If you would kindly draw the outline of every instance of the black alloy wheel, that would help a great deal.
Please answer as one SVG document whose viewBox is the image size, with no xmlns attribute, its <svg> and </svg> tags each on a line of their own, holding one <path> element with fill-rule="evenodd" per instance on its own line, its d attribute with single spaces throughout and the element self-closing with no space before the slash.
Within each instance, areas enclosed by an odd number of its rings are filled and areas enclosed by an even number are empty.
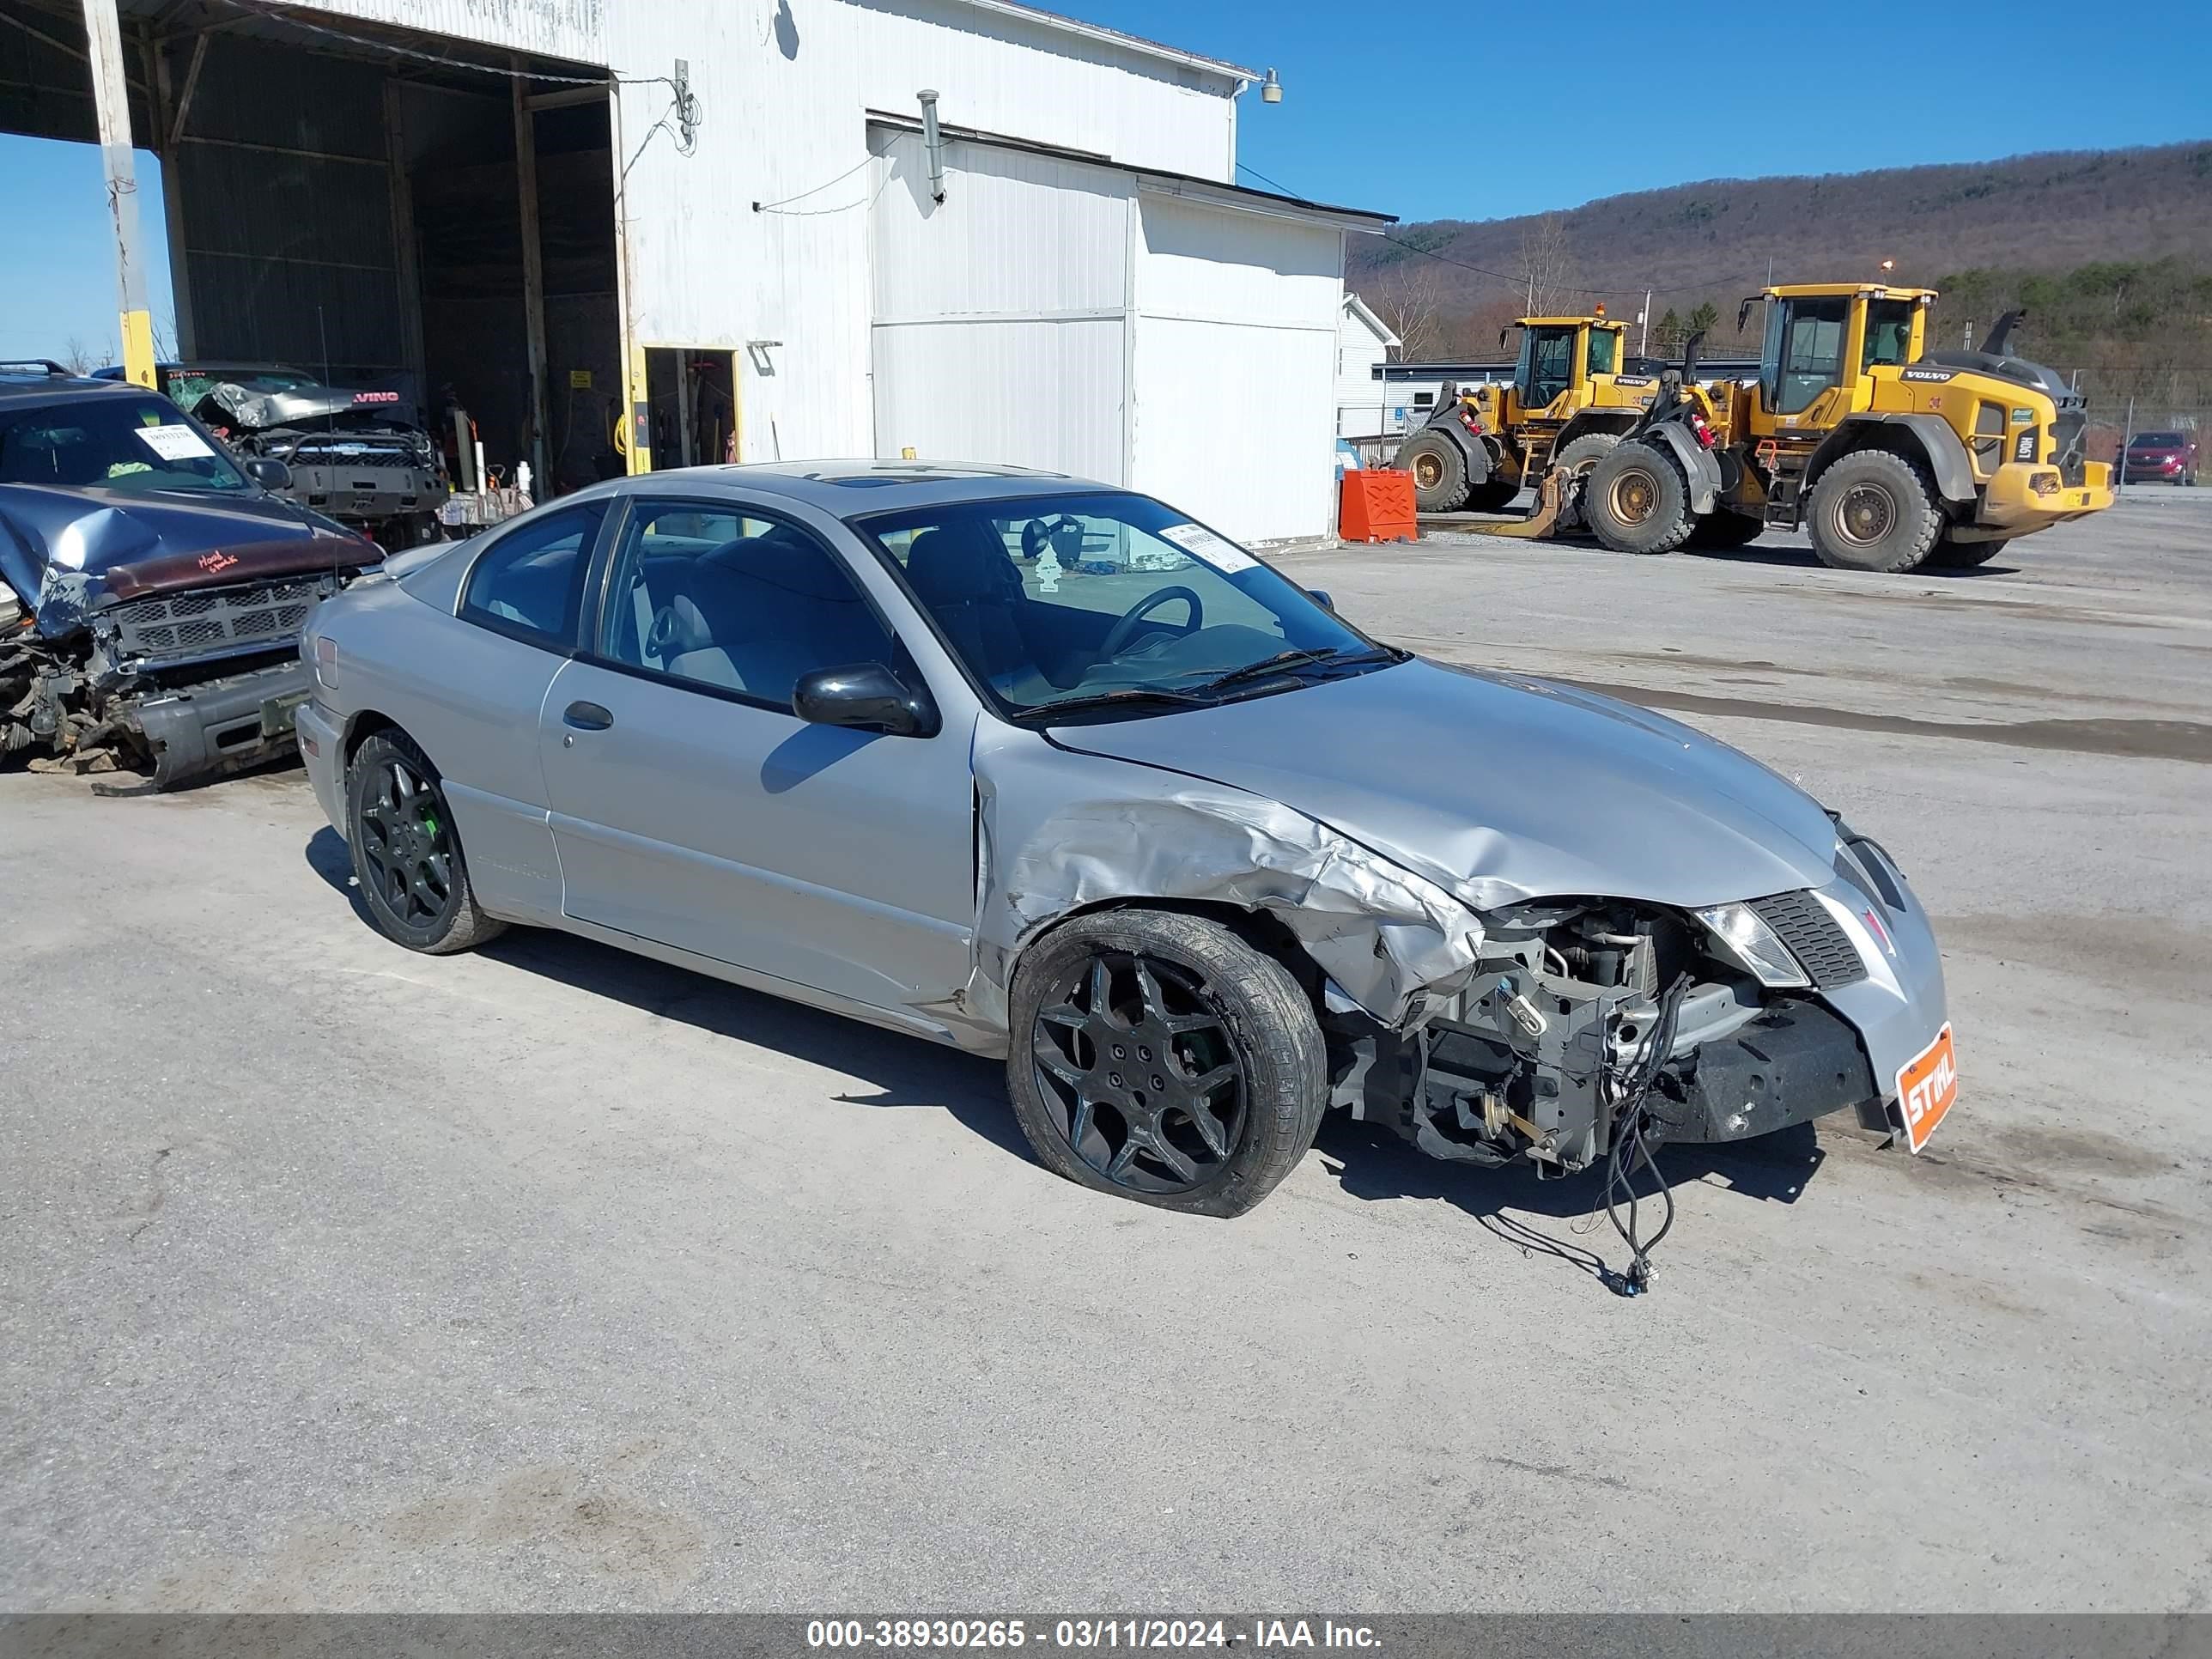
<svg viewBox="0 0 2212 1659">
<path fill-rule="evenodd" d="M 397 943 L 426 953 L 447 955 L 491 938 L 505 926 L 483 912 L 473 892 L 456 826 L 436 772 L 417 745 L 398 731 L 372 733 L 356 750 L 346 775 L 350 851 L 363 905 L 377 928 Z"/>
<path fill-rule="evenodd" d="M 427 778 L 401 757 L 384 758 L 371 772 L 357 813 L 362 857 L 372 878 L 363 884 L 409 927 L 436 927 L 450 916 L 457 900 L 453 873 L 455 847 L 442 799 Z"/>
<path fill-rule="evenodd" d="M 1077 1159 L 1106 1182 L 1134 1193 L 1162 1196 L 1195 1191 L 1222 1174 L 1244 1130 L 1247 1092 L 1244 1068 L 1220 1012 L 1208 1005 L 1193 975 L 1162 958 L 1103 950 L 1057 984 L 1036 1013 L 1030 1042 L 1036 1085 L 1060 1136 Z"/>
<path fill-rule="evenodd" d="M 1067 1180 L 1097 1191 L 1179 1212 L 1226 1218 L 1249 1212 L 1295 1168 L 1312 1143 L 1329 1095 L 1328 1064 L 1311 996 L 1284 963 L 1218 919 L 1134 907 L 1091 913 L 1063 922 L 1024 951 L 1011 987 L 1006 1085 L 1017 1120 L 1040 1163 Z"/>
</svg>

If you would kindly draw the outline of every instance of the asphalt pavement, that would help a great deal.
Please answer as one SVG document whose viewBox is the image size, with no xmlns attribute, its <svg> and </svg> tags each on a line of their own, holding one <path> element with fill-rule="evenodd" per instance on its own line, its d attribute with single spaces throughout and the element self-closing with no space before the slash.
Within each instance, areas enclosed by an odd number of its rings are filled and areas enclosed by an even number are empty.
<svg viewBox="0 0 2212 1659">
<path fill-rule="evenodd" d="M 1591 1185 L 1448 1167 L 1337 1122 L 1280 1190 L 1238 1222 L 1182 1218 L 1079 1191 L 1029 1159 L 992 1065 L 556 935 L 515 932 L 474 956 L 429 960 L 385 943 L 354 912 L 343 850 L 293 771 L 150 799 L 98 799 L 82 780 L 0 775 L 0 899 L 9 991 L 0 1071 L 0 1608 L 1049 1610 L 2204 1610 L 2212 1586 L 2212 1247 L 2205 963 L 2212 954 L 2212 492 L 2138 492 L 2103 518 L 2024 541 L 1979 573 L 1873 577 L 1822 570 L 1799 542 L 1652 560 L 1469 536 L 1286 556 L 1283 566 L 1377 634 L 1447 659 L 1545 672 L 1662 707 L 1773 763 L 1883 841 L 1912 876 L 1944 942 L 1964 1092 L 1920 1159 L 1842 1127 L 1666 1158 L 1680 1211 L 1648 1297 L 1616 1297 L 1594 1272 L 1623 1264 Z"/>
</svg>

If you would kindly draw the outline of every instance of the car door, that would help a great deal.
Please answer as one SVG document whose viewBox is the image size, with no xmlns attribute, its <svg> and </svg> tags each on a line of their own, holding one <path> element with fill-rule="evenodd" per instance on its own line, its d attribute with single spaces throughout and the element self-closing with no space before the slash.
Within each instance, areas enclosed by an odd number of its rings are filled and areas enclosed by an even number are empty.
<svg viewBox="0 0 2212 1659">
<path fill-rule="evenodd" d="M 966 981 L 975 904 L 970 729 L 910 738 L 806 723 L 791 712 L 793 682 L 813 670 L 878 660 L 918 682 L 920 673 L 839 551 L 813 531 L 767 507 L 646 494 L 632 498 L 607 556 L 599 626 L 586 653 L 562 668 L 545 702 L 539 740 L 568 915 L 884 1009 L 948 997 Z"/>
</svg>

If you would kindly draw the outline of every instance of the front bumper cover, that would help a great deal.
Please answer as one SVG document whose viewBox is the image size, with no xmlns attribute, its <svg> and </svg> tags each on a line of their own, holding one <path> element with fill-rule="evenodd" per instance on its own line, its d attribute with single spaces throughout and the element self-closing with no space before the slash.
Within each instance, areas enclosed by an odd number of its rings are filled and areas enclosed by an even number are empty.
<svg viewBox="0 0 2212 1659">
<path fill-rule="evenodd" d="M 125 718 L 137 731 L 154 762 L 153 787 L 164 790 L 185 782 L 230 775 L 290 754 L 295 750 L 294 717 L 312 692 L 313 679 L 305 665 L 295 661 L 149 697 L 132 706 Z"/>
</svg>

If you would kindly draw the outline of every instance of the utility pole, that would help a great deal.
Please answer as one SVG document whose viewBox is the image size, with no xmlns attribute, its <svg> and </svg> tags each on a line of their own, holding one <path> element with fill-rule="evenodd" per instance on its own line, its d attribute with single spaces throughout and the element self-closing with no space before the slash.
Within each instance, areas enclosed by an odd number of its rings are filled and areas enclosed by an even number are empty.
<svg viewBox="0 0 2212 1659">
<path fill-rule="evenodd" d="M 155 384 L 152 327 L 142 253 L 125 63 L 116 0 L 82 0 L 97 132 L 115 241 L 122 353 L 126 380 L 150 390 Z"/>
<path fill-rule="evenodd" d="M 1653 290 L 1648 287 L 1640 319 L 1642 327 L 1639 356 L 1649 356 L 1650 313 L 1653 297 Z"/>
</svg>

